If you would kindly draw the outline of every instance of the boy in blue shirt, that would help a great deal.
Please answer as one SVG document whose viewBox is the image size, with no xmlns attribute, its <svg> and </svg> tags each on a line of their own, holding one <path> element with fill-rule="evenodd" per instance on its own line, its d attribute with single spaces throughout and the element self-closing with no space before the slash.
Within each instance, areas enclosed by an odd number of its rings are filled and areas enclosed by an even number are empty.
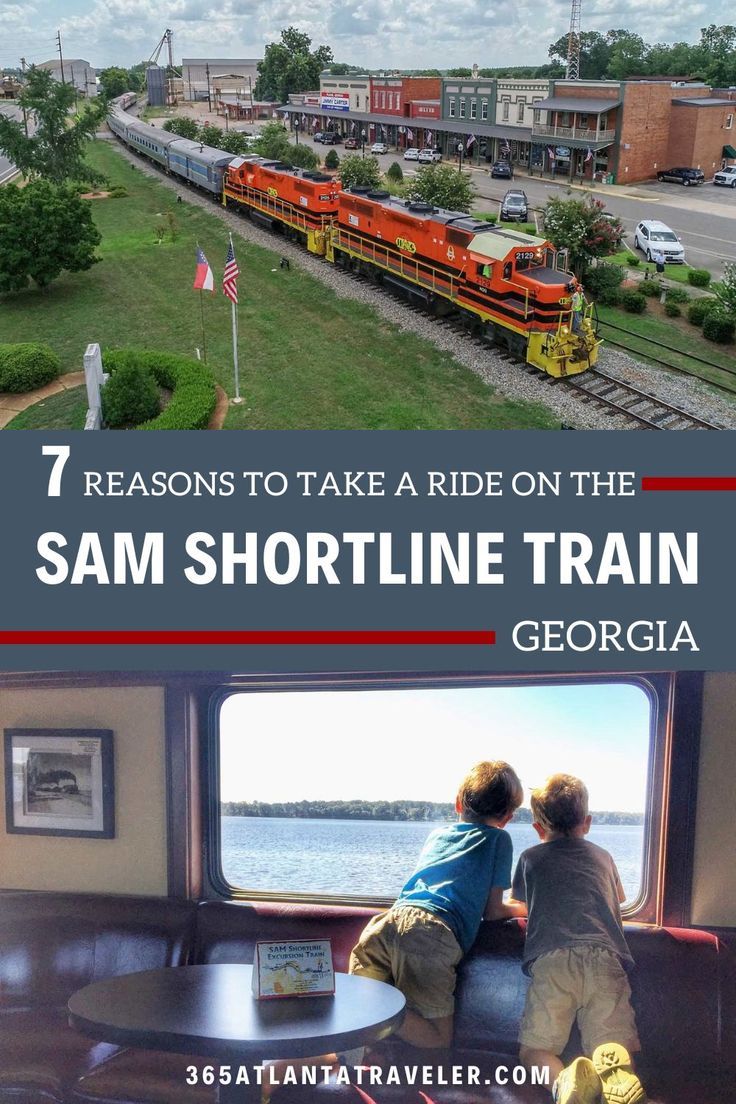
<svg viewBox="0 0 736 1104">
<path fill-rule="evenodd" d="M 447 1048 L 452 1040 L 456 967 L 473 943 L 482 920 L 524 915 L 525 907 L 503 903 L 504 890 L 511 886 L 512 840 L 504 829 L 523 800 L 523 790 L 517 775 L 506 762 L 479 762 L 461 783 L 456 800 L 457 822 L 434 830 L 426 841 L 413 874 L 409 877 L 392 908 L 369 921 L 350 957 L 349 972 L 388 982 L 400 989 L 407 999 L 407 1011 L 397 1036 L 418 1047 Z"/>
<path fill-rule="evenodd" d="M 406 997 L 406 1014 L 395 1035 L 416 1047 L 447 1048 L 452 1043 L 456 967 L 475 940 L 481 921 L 527 914 L 524 905 L 503 903 L 504 890 L 511 886 L 512 840 L 504 829 L 523 800 L 523 790 L 517 775 L 506 762 L 488 761 L 477 764 L 461 783 L 456 800 L 457 822 L 433 830 L 426 840 L 415 869 L 390 909 L 370 920 L 350 956 L 349 973 L 394 984 Z M 358 1066 L 364 1058 L 365 1047 L 338 1055 L 333 1054 L 294 1062 L 273 1062 L 262 1092 L 262 1104 L 268 1102 L 280 1083 L 285 1068 L 309 1064 Z"/>
</svg>

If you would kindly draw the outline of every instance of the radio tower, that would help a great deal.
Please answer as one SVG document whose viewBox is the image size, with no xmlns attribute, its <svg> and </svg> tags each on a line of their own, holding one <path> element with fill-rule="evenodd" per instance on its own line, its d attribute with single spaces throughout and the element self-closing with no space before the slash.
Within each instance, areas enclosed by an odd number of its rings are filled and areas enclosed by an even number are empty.
<svg viewBox="0 0 736 1104">
<path fill-rule="evenodd" d="M 580 54 L 581 44 L 580 40 L 581 28 L 581 8 L 582 0 L 572 0 L 567 59 L 566 78 L 572 80 L 578 80 L 580 76 Z"/>
</svg>

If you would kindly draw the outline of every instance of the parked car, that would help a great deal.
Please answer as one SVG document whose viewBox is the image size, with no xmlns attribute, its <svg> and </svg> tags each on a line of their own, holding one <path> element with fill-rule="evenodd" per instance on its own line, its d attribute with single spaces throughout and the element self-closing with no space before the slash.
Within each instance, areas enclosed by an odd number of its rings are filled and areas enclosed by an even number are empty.
<svg viewBox="0 0 736 1104">
<path fill-rule="evenodd" d="M 685 263 L 685 251 L 681 241 L 671 228 L 662 222 L 654 220 L 644 220 L 637 225 L 634 238 L 635 246 L 645 254 L 647 261 L 652 261 L 654 252 L 659 251 L 663 254 L 666 263 Z"/>
<path fill-rule="evenodd" d="M 419 149 L 416 147 L 409 147 L 404 150 L 403 158 L 404 160 L 417 161 L 419 158 Z"/>
<path fill-rule="evenodd" d="M 430 148 L 424 148 L 418 151 L 417 162 L 424 164 L 429 164 L 439 162 L 442 160 L 442 155 L 440 151 Z"/>
<path fill-rule="evenodd" d="M 360 147 L 360 143 L 358 138 L 354 137 L 349 137 L 345 139 L 344 148 L 347 150 L 356 150 Z"/>
<path fill-rule="evenodd" d="M 504 160 L 493 162 L 490 172 L 491 178 L 498 178 L 513 179 L 513 169 L 510 162 Z"/>
<path fill-rule="evenodd" d="M 684 186 L 696 185 L 704 182 L 705 178 L 703 172 L 698 169 L 683 167 L 678 167 L 658 172 L 657 177 L 658 181 L 663 182 L 668 181 L 682 184 Z"/>
<path fill-rule="evenodd" d="M 736 164 L 725 168 L 715 173 L 713 180 L 713 185 L 721 185 L 736 188 Z"/>
<path fill-rule="evenodd" d="M 375 154 L 386 154 L 390 151 L 388 145 L 382 142 L 375 142 L 371 147 L 370 153 Z"/>
<path fill-rule="evenodd" d="M 528 200 L 525 192 L 518 190 L 508 190 L 502 201 L 500 211 L 500 221 L 516 221 L 523 222 L 527 221 L 528 215 Z"/>
<path fill-rule="evenodd" d="M 342 143 L 342 136 L 336 131 L 326 131 L 321 133 L 321 140 L 323 144 L 330 144 L 332 145 Z"/>
</svg>

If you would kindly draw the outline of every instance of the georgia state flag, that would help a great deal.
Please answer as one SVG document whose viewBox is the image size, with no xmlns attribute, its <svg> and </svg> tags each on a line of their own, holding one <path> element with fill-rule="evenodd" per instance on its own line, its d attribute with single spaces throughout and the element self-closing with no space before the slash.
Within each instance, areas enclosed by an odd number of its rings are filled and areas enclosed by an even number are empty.
<svg viewBox="0 0 736 1104">
<path fill-rule="evenodd" d="M 214 283 L 213 274 L 208 262 L 202 250 L 197 248 L 196 271 L 193 287 L 196 290 L 205 290 L 214 291 Z"/>
</svg>

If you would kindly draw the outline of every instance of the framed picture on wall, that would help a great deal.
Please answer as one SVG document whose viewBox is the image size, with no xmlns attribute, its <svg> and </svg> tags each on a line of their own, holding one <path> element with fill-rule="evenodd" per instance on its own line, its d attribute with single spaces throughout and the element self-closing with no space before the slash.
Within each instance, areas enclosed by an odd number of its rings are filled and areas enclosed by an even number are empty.
<svg viewBox="0 0 736 1104">
<path fill-rule="evenodd" d="M 5 755 L 6 828 L 9 833 L 100 838 L 114 838 L 114 772 L 112 731 L 97 729 L 5 729 Z"/>
</svg>

